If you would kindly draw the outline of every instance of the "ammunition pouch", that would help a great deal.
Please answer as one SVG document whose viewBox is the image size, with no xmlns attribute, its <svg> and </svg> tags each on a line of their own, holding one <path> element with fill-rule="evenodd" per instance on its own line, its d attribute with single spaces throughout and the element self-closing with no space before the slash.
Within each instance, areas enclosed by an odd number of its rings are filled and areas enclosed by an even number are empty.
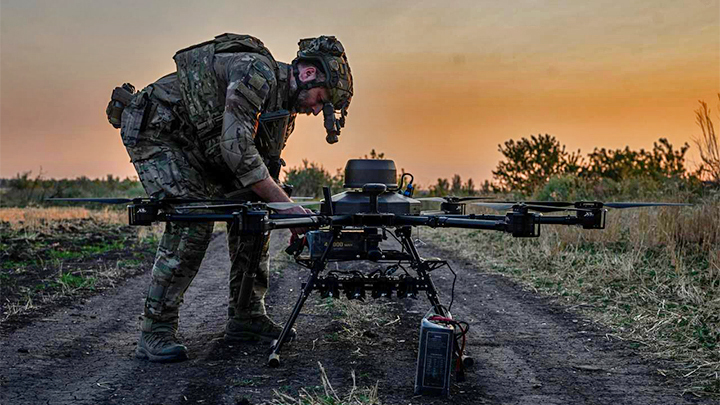
<svg viewBox="0 0 720 405">
<path fill-rule="evenodd" d="M 294 117 L 286 109 L 265 113 L 260 115 L 258 128 L 255 140 L 255 144 L 267 167 L 271 177 L 276 180 L 279 178 L 280 170 L 286 164 L 281 157 L 281 153 L 284 148 L 290 132 L 289 129 L 294 123 Z"/>
<path fill-rule="evenodd" d="M 106 114 L 109 122 L 113 127 L 117 129 L 121 127 L 121 122 L 123 110 L 131 101 L 135 92 L 135 87 L 129 83 L 124 83 L 123 85 L 114 89 L 111 95 L 111 99 L 106 109 Z"/>
<path fill-rule="evenodd" d="M 152 93 L 152 86 L 144 89 L 140 92 L 135 94 L 128 104 L 123 110 L 122 115 L 121 136 L 123 143 L 126 147 L 134 147 L 138 142 L 140 133 L 147 127 L 148 113 L 151 105 L 150 96 Z"/>
</svg>

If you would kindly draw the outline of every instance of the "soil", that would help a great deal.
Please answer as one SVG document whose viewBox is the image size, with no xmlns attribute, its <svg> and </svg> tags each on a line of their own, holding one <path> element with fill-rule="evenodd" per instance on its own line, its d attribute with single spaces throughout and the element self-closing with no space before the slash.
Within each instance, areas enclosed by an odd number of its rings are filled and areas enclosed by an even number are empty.
<svg viewBox="0 0 720 405">
<path fill-rule="evenodd" d="M 675 382 L 660 375 L 669 365 L 645 360 L 636 353 L 631 342 L 615 340 L 610 332 L 567 308 L 525 290 L 501 275 L 482 273 L 483 263 L 468 263 L 430 246 L 419 247 L 422 256 L 447 258 L 458 275 L 452 312 L 455 318 L 469 322 L 468 349 L 476 363 L 463 382 L 453 381 L 450 398 L 426 397 L 413 395 L 420 318 L 430 308 L 427 299 L 395 301 L 391 304 L 370 301 L 363 305 L 381 305 L 395 322 L 378 323 L 354 339 L 333 339 L 344 326 L 331 312 L 312 309 L 325 301 L 310 300 L 296 323 L 299 338 L 283 348 L 280 368 L 267 367 L 268 346 L 264 344 L 225 344 L 221 337 L 225 322 L 229 263 L 224 233 L 215 235 L 198 275 L 187 292 L 181 312 L 180 337 L 189 348 L 191 358 L 183 363 L 157 364 L 135 359 L 134 351 L 138 335 L 137 322 L 150 276 L 149 271 L 127 279 L 123 284 L 59 308 L 42 319 L 30 318 L 18 327 L 0 332 L 0 404 L 227 404 L 271 402 L 275 397 L 274 389 L 295 397 L 301 389 L 322 391 L 318 361 L 322 364 L 334 389 L 345 393 L 352 387 L 351 370 L 355 371 L 358 387 L 378 385 L 379 398 L 383 404 L 682 404 L 717 403 L 710 399 L 683 395 Z M 271 316 L 278 321 L 287 319 L 307 272 L 289 263 L 283 271 L 273 272 L 267 307 Z M 453 276 L 439 269 L 432 276 L 447 302 Z M 289 233 L 273 232 L 273 255 L 280 258 Z"/>
<path fill-rule="evenodd" d="M 42 231 L 14 230 L 7 222 L 0 222 L 0 328 L 0 332 L 6 333 L 26 324 L 28 320 L 43 316 L 53 311 L 59 306 L 65 306 L 82 298 L 91 296 L 107 288 L 113 288 L 116 282 L 141 274 L 153 263 L 155 243 L 150 239 L 141 241 L 137 235 L 137 228 L 126 225 L 110 224 L 89 218 L 60 221 L 48 221 Z M 14 312 L 12 308 L 23 308 Z"/>
</svg>

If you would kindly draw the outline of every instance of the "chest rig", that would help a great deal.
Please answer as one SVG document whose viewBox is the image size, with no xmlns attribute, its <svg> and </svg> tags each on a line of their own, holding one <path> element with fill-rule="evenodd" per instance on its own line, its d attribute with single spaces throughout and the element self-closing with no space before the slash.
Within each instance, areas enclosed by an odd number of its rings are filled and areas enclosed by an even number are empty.
<svg viewBox="0 0 720 405">
<path fill-rule="evenodd" d="M 226 33 L 217 36 L 213 39 L 178 51 L 174 57 L 176 63 L 178 79 L 188 118 L 195 128 L 200 139 L 206 139 L 219 134 L 222 128 L 223 116 L 225 108 L 225 93 L 220 91 L 214 65 L 214 55 L 221 53 L 255 53 L 271 67 L 278 81 L 287 80 L 287 70 L 281 68 L 270 52 L 259 39 L 248 35 Z M 283 100 L 281 100 L 276 89 L 271 90 L 268 111 L 260 114 L 255 141 L 256 146 L 273 178 L 277 179 L 284 162 L 280 156 L 288 137 L 294 126 L 294 115 L 282 108 Z"/>
</svg>

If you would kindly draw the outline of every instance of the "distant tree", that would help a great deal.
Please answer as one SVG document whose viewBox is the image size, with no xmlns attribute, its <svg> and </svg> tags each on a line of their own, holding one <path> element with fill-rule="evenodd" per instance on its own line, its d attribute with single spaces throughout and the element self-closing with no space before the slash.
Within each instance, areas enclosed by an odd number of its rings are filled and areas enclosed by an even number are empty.
<svg viewBox="0 0 720 405">
<path fill-rule="evenodd" d="M 664 178 L 681 177 L 686 174 L 685 161 L 685 155 L 690 146 L 686 143 L 677 151 L 668 140 L 661 137 L 657 142 L 653 142 L 653 148 L 650 152 L 643 149 L 635 151 L 626 146 L 624 149 L 610 150 L 596 148 L 592 153 L 588 154 L 588 165 L 581 171 L 585 177 L 595 177 L 611 179 L 617 181 L 637 177 L 649 177 L 660 180 Z"/>
<path fill-rule="evenodd" d="M 385 159 L 385 155 L 383 152 L 377 153 L 374 148 L 373 148 L 370 153 L 370 156 L 366 155 L 362 158 L 365 159 L 374 159 L 381 160 Z"/>
<path fill-rule="evenodd" d="M 335 176 L 332 175 L 319 164 L 304 159 L 302 167 L 293 167 L 286 171 L 285 182 L 294 186 L 293 195 L 298 196 L 318 197 L 322 195 L 322 190 L 323 186 L 330 186 L 333 191 L 342 188 L 343 181 L 343 177 L 339 169 Z"/>
<path fill-rule="evenodd" d="M 429 187 L 429 192 L 431 196 L 444 196 L 448 194 L 449 190 L 449 184 L 448 179 L 438 178 L 437 183 Z"/>
<path fill-rule="evenodd" d="M 506 191 L 519 191 L 529 195 L 538 187 L 544 184 L 553 176 L 565 173 L 578 173 L 582 166 L 580 151 L 570 153 L 566 152 L 565 147 L 553 136 L 546 134 L 521 139 L 520 141 L 509 140 L 502 145 L 498 145 L 499 150 L 505 158 L 499 162 L 496 170 L 492 171 L 494 178 L 500 188 Z"/>
<path fill-rule="evenodd" d="M 474 182 L 473 182 L 472 178 L 469 178 L 462 188 L 462 193 L 466 195 L 473 195 L 476 193 L 475 186 Z"/>
<path fill-rule="evenodd" d="M 461 194 L 462 190 L 462 183 L 461 176 L 457 174 L 455 174 L 452 179 L 452 182 L 451 191 L 453 195 L 457 195 Z"/>
<path fill-rule="evenodd" d="M 485 194 L 498 191 L 494 185 L 488 180 L 485 180 L 482 184 L 480 191 Z"/>
</svg>

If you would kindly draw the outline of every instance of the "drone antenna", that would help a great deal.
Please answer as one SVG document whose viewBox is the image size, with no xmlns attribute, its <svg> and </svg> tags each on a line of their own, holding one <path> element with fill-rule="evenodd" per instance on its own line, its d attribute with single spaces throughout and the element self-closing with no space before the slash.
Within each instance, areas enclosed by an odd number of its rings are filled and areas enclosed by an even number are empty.
<svg viewBox="0 0 720 405">
<path fill-rule="evenodd" d="M 325 201 L 325 212 L 330 216 L 334 215 L 333 211 L 332 202 L 331 191 L 329 186 L 324 186 L 323 189 L 323 194 Z"/>
</svg>

